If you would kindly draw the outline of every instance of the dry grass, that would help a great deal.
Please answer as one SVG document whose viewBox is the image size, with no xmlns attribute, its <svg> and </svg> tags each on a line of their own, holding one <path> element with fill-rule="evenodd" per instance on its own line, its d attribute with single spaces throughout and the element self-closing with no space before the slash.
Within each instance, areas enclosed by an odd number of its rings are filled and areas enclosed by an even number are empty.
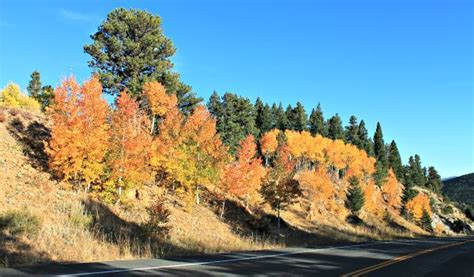
<svg viewBox="0 0 474 277">
<path fill-rule="evenodd" d="M 275 221 L 274 212 L 268 206 L 262 210 L 265 218 L 250 214 L 234 205 L 233 209 L 225 213 L 230 215 L 221 221 L 215 199 L 193 207 L 191 212 L 184 212 L 180 200 L 157 187 L 144 189 L 141 193 L 141 200 L 136 200 L 133 194 L 120 205 L 115 206 L 105 205 L 90 199 L 82 193 L 71 190 L 69 185 L 54 180 L 47 171 L 41 140 L 47 138 L 48 123 L 45 116 L 12 109 L 0 109 L 5 118 L 0 127 L 0 204 L 0 215 L 14 210 L 26 212 L 38 218 L 41 223 L 36 236 L 12 235 L 7 230 L 0 228 L 0 266 L 7 266 L 56 261 L 81 262 L 158 257 L 164 255 L 176 255 L 225 252 L 274 248 L 284 246 L 275 242 L 277 237 L 261 235 L 265 232 L 275 234 Z M 286 245 L 317 245 L 345 241 L 363 241 L 377 239 L 386 239 L 426 234 L 423 230 L 392 212 L 390 222 L 362 215 L 364 224 L 354 225 L 342 219 L 341 213 L 330 212 L 324 208 L 315 208 L 309 213 L 304 200 L 302 204 L 295 204 L 282 213 L 283 225 L 282 231 Z M 171 213 L 170 221 L 172 227 L 169 239 L 165 241 L 154 241 L 142 236 L 142 224 L 149 219 L 145 209 L 163 194 L 167 197 L 167 206 Z M 267 229 L 255 232 L 262 226 Z"/>
<path fill-rule="evenodd" d="M 31 143 L 30 133 L 21 131 L 33 125 L 47 126 L 48 124 L 43 116 L 10 109 L 6 115 L 4 124 L 0 124 L 0 204 L 0 214 L 16 210 L 30 213 L 41 220 L 41 225 L 35 238 L 24 235 L 12 236 L 0 228 L 0 266 L 7 266 L 55 261 L 82 262 L 154 257 L 164 255 L 178 255 L 194 253 L 209 253 L 256 249 L 271 247 L 234 234 L 230 226 L 224 223 L 210 210 L 200 206 L 195 206 L 192 213 L 183 212 L 179 206 L 169 205 L 172 213 L 171 218 L 172 229 L 169 241 L 159 244 L 142 238 L 134 232 L 140 229 L 140 224 L 147 220 L 146 207 L 162 192 L 149 189 L 149 193 L 144 194 L 141 201 L 131 201 L 120 206 L 88 205 L 89 199 L 82 193 L 66 189 L 68 185 L 57 181 L 37 163 L 31 159 L 39 157 L 25 154 L 31 150 L 25 143 Z M 12 128 L 12 123 L 20 125 L 17 129 Z M 176 202 L 173 198 L 168 202 Z M 103 216 L 98 216 L 99 211 Z"/>
</svg>

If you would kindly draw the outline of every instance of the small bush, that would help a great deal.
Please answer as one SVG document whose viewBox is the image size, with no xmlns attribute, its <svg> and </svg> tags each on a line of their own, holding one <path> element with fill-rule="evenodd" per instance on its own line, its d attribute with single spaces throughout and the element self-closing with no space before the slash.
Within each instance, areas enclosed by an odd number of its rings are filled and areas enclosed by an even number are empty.
<svg viewBox="0 0 474 277">
<path fill-rule="evenodd" d="M 1 111 L 0 112 L 0 123 L 3 122 L 7 121 L 6 120 L 6 116 L 3 110 Z"/>
<path fill-rule="evenodd" d="M 92 226 L 93 222 L 93 217 L 82 209 L 82 207 L 78 208 L 72 208 L 69 214 L 69 219 L 72 225 L 83 229 L 88 229 Z"/>
<path fill-rule="evenodd" d="M 452 206 L 448 205 L 449 206 L 444 206 L 442 209 L 442 213 L 446 215 L 448 214 L 452 214 L 453 213 L 453 209 Z"/>
<path fill-rule="evenodd" d="M 11 109 L 10 111 L 10 115 L 15 116 L 17 116 L 19 114 L 19 110 L 17 109 Z"/>
<path fill-rule="evenodd" d="M 25 211 L 10 211 L 0 216 L 0 230 L 6 230 L 11 236 L 26 235 L 32 238 L 38 234 L 41 227 L 41 223 L 40 219 L 36 216 L 29 213 Z"/>
<path fill-rule="evenodd" d="M 148 208 L 149 220 L 144 224 L 143 228 L 146 236 L 153 240 L 159 240 L 157 241 L 167 240 L 171 227 L 169 224 L 170 211 L 165 207 L 163 199 L 158 199 L 153 205 Z"/>
</svg>

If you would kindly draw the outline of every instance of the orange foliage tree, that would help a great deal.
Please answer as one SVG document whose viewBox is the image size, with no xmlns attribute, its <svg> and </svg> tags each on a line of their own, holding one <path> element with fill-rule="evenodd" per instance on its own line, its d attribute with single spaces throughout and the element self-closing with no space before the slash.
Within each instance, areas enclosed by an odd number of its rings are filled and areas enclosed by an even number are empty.
<svg viewBox="0 0 474 277">
<path fill-rule="evenodd" d="M 222 190 L 245 200 L 245 204 L 247 207 L 249 195 L 257 192 L 261 185 L 262 181 L 266 174 L 266 170 L 262 165 L 261 159 L 257 157 L 257 151 L 255 141 L 253 135 L 249 135 L 241 141 L 237 151 L 237 160 L 226 165 L 221 176 L 220 182 Z M 223 202 L 222 213 L 223 213 L 225 206 L 225 199 Z"/>
<path fill-rule="evenodd" d="M 278 145 L 278 141 L 277 137 L 280 132 L 278 129 L 273 129 L 263 134 L 260 140 L 260 144 L 262 153 L 265 159 L 265 166 L 269 166 L 269 160 L 270 156 L 274 154 L 277 149 Z"/>
<path fill-rule="evenodd" d="M 148 130 L 150 126 L 150 122 L 146 115 L 138 108 L 138 103 L 129 96 L 126 92 L 122 92 L 116 100 L 116 109 L 112 112 L 111 121 L 111 132 L 107 162 L 110 169 L 110 175 L 107 184 L 107 190 L 113 190 L 113 193 L 117 192 L 121 194 L 122 189 L 131 189 L 136 187 L 151 180 L 153 176 L 149 163 L 152 138 Z"/>
<path fill-rule="evenodd" d="M 405 209 L 408 214 L 416 221 L 420 221 L 423 215 L 423 211 L 426 211 L 431 217 L 432 213 L 429 196 L 423 193 L 418 193 L 418 195 L 413 198 L 406 203 Z"/>
<path fill-rule="evenodd" d="M 403 192 L 403 188 L 401 184 L 397 181 L 396 177 L 392 169 L 390 169 L 388 173 L 387 179 L 385 184 L 382 187 L 382 194 L 384 199 L 387 203 L 389 205 L 393 208 L 398 210 L 399 208 L 400 210 L 401 202 L 401 197 Z"/>
<path fill-rule="evenodd" d="M 273 167 L 269 171 L 263 183 L 260 191 L 264 199 L 273 209 L 277 211 L 277 229 L 279 235 L 280 227 L 280 211 L 286 209 L 287 206 L 297 201 L 298 197 L 301 196 L 301 190 L 298 181 L 294 177 L 296 172 L 295 169 L 295 163 L 290 154 L 290 151 L 286 143 L 280 141 L 280 145 L 278 146 L 277 153 Z"/>
<path fill-rule="evenodd" d="M 143 93 L 146 97 L 149 108 L 151 110 L 152 116 L 151 130 L 150 133 L 154 133 L 155 126 L 156 122 L 156 117 L 162 117 L 171 110 L 173 110 L 177 105 L 177 97 L 174 95 L 167 95 L 165 87 L 161 83 L 157 82 L 148 82 L 144 84 Z"/>
<path fill-rule="evenodd" d="M 310 210 L 312 210 L 313 204 L 323 205 L 327 208 L 329 208 L 328 204 L 333 201 L 332 197 L 335 192 L 335 187 L 327 173 L 325 168 L 320 167 L 315 170 L 305 170 L 298 173 L 295 178 L 298 180 L 305 195 L 310 201 L 311 205 Z"/>
<path fill-rule="evenodd" d="M 94 76 L 80 87 L 72 77 L 65 80 L 55 91 L 55 97 L 52 105 L 48 111 L 51 117 L 53 124 L 51 131 L 51 139 L 46 148 L 49 158 L 50 167 L 66 180 L 73 180 L 77 182 L 84 182 L 87 191 L 93 182 L 97 181 L 103 172 L 104 166 L 104 157 L 107 151 L 108 139 L 108 126 L 106 121 L 108 113 L 108 106 L 105 100 L 101 97 L 102 93 L 102 86 L 96 76 Z"/>
<path fill-rule="evenodd" d="M 380 207 L 381 202 L 380 199 L 380 192 L 376 186 L 373 180 L 371 180 L 363 186 L 363 190 L 364 194 L 365 202 L 363 209 L 364 210 L 368 213 L 378 216 L 382 215 L 380 209 L 383 207 Z"/>
</svg>

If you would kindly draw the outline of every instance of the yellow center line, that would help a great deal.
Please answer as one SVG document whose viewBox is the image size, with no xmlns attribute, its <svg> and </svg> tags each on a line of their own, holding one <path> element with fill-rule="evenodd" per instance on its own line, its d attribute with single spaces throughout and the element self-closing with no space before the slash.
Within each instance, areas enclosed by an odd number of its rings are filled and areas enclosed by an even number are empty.
<svg viewBox="0 0 474 277">
<path fill-rule="evenodd" d="M 400 256 L 394 259 L 390 260 L 377 264 L 357 270 L 340 276 L 343 276 L 341 277 L 352 276 L 359 276 L 379 269 L 408 259 L 431 252 L 446 248 L 464 244 L 471 242 L 474 242 L 474 240 L 467 240 L 469 241 L 464 241 L 456 243 L 444 245 L 438 247 L 426 249 L 406 255 Z"/>
</svg>

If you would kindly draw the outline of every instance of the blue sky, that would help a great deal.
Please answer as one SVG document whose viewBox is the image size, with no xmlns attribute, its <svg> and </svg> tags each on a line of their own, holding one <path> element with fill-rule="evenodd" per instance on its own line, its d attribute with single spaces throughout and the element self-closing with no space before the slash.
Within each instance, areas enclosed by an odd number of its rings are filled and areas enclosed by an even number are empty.
<svg viewBox="0 0 474 277">
<path fill-rule="evenodd" d="M 386 141 L 397 140 L 404 162 L 414 153 L 420 153 L 424 165 L 434 165 L 444 177 L 458 175 L 474 171 L 473 102 L 473 73 L 474 1 L 448 0 L 402 0 L 344 1 L 340 0 L 290 1 L 196 1 L 174 0 L 148 1 L 42 1 L 0 0 L 0 87 L 12 81 L 26 88 L 32 70 L 40 70 L 44 84 L 57 85 L 62 78 L 72 74 L 82 81 L 91 74 L 87 64 L 89 57 L 83 53 L 83 47 L 109 12 L 116 7 L 131 7 L 145 9 L 161 16 L 165 34 L 172 39 L 178 50 L 173 60 L 184 81 L 192 86 L 196 93 L 207 100 L 213 90 L 234 92 L 254 100 L 259 96 L 266 102 L 281 102 L 285 105 L 302 101 L 308 112 L 320 101 L 327 117 L 339 112 L 345 123 L 352 114 L 365 120 L 372 134 L 377 121 L 381 121 Z"/>
</svg>

